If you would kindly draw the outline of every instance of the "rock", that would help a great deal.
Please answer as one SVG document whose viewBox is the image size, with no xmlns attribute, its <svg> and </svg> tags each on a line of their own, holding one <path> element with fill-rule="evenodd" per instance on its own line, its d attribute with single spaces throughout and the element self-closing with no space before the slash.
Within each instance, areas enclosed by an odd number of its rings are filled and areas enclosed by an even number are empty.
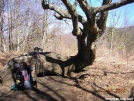
<svg viewBox="0 0 134 101">
<path fill-rule="evenodd" d="M 33 72 L 35 73 L 32 73 L 36 76 L 42 72 L 47 73 L 43 75 L 49 74 L 54 75 L 59 75 L 63 76 L 68 75 L 75 69 L 74 65 L 72 64 L 71 57 L 62 57 L 58 54 L 49 52 L 44 52 L 46 53 L 41 52 L 40 54 L 40 58 L 38 61 L 35 57 L 35 53 L 33 53 L 29 55 L 17 56 L 19 57 L 14 58 L 9 61 L 8 62 L 0 72 L 0 74 L 3 86 L 4 85 L 11 86 L 14 82 L 13 69 L 14 71 L 14 63 L 17 62 L 19 63 L 23 61 L 28 61 L 32 64 L 33 68 Z"/>
</svg>

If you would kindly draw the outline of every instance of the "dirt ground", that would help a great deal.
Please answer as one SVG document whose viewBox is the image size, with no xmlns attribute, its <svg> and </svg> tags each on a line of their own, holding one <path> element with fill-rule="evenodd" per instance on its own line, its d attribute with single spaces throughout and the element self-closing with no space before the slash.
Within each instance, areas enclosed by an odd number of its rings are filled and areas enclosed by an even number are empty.
<svg viewBox="0 0 134 101">
<path fill-rule="evenodd" d="M 30 90 L 26 90 L 22 91 L 19 92 L 10 90 L 10 87 L 0 85 L 0 101 L 51 101 L 107 101 L 116 101 L 114 100 L 123 101 L 134 101 L 134 58 L 133 58 L 129 60 L 129 64 L 124 62 L 121 63 L 117 62 L 112 62 L 110 63 L 105 61 L 97 60 L 96 60 L 93 65 L 85 68 L 85 71 L 78 73 L 72 73 L 72 78 L 64 78 L 60 76 L 46 76 L 38 78 L 38 80 L 37 89 L 36 87 Z M 7 54 L 9 53 L 4 54 L 0 53 L 0 68 L 4 68 L 3 67 L 7 62 L 9 60 L 13 57 L 21 54 L 23 53 L 14 53 L 11 55 Z"/>
</svg>

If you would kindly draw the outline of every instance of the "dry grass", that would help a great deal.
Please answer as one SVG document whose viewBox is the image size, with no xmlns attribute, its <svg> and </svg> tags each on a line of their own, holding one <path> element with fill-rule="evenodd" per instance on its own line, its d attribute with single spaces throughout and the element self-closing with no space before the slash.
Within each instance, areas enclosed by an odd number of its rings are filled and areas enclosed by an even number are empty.
<svg viewBox="0 0 134 101">
<path fill-rule="evenodd" d="M 13 52 L 0 52 L 0 71 L 8 62 L 8 61 L 15 57 L 16 57 L 23 54 L 22 52 L 15 52 L 11 51 Z"/>
</svg>

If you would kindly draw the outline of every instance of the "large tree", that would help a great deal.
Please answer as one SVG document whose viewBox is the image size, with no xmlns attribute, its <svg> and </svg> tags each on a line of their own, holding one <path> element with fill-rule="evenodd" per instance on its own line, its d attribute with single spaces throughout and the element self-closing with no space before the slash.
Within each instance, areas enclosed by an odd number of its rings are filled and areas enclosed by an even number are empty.
<svg viewBox="0 0 134 101">
<path fill-rule="evenodd" d="M 108 15 L 108 11 L 113 9 L 118 8 L 127 4 L 134 2 L 134 0 L 120 0 L 120 2 L 118 2 L 112 3 L 112 0 L 103 0 L 102 5 L 103 6 L 97 7 L 93 7 L 86 1 L 88 0 L 73 0 L 75 1 L 73 5 L 71 2 L 71 0 L 61 0 L 66 8 L 66 10 L 64 10 L 58 6 L 51 4 L 46 3 L 45 0 L 42 0 L 42 5 L 44 10 L 49 9 L 55 11 L 54 16 L 59 20 L 67 19 L 71 19 L 72 21 L 73 28 L 72 33 L 77 39 L 78 48 L 78 52 L 74 59 L 74 63 L 76 67 L 74 68 L 78 71 L 81 70 L 85 67 L 92 64 L 95 58 L 95 50 L 94 43 L 96 40 L 98 35 L 100 37 L 104 32 L 106 28 L 106 23 Z M 81 9 L 82 9 L 86 16 L 86 20 L 83 15 L 78 14 L 77 9 L 77 5 L 79 4 Z M 82 28 L 79 27 L 79 24 L 83 25 L 82 26 Z"/>
</svg>

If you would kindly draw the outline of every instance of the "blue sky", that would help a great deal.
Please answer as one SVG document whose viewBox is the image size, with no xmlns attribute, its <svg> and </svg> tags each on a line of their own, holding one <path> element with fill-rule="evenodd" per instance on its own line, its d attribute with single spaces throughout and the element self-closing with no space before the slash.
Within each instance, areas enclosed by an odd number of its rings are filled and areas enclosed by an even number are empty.
<svg viewBox="0 0 134 101">
<path fill-rule="evenodd" d="M 134 8 L 134 3 L 133 3 L 126 5 L 116 9 L 112 10 L 109 12 L 109 16 L 107 22 L 107 26 L 111 26 L 114 25 L 110 23 L 113 23 L 114 18 L 116 22 L 118 20 L 119 20 L 116 25 L 115 27 L 124 27 L 134 25 L 134 10 L 133 12 Z M 101 5 L 102 0 L 87 0 L 91 6 L 96 7 L 102 6 Z M 81 9 L 78 8 L 77 12 L 78 11 L 81 15 L 85 15 L 84 14 Z M 115 18 L 110 17 L 114 14 L 112 13 L 116 13 L 115 16 L 116 14 Z M 113 2 L 117 2 L 121 0 L 113 0 Z"/>
<path fill-rule="evenodd" d="M 107 27 L 113 27 L 113 26 L 117 28 L 117 27 L 119 28 L 124 27 L 131 26 L 133 25 L 134 27 L 134 16 L 133 9 L 134 11 L 133 7 L 134 9 L 134 3 L 130 4 L 124 6 L 110 11 L 109 14 L 107 22 Z M 70 20 L 68 20 L 67 23 L 63 22 L 63 27 L 67 28 L 63 31 L 65 31 L 65 33 L 69 33 L 72 32 L 73 27 L 72 25 L 72 21 Z M 98 7 L 101 6 L 103 0 L 87 0 L 90 5 L 94 7 Z M 77 10 L 80 15 L 85 16 L 84 12 L 81 10 L 79 6 L 77 6 Z M 111 15 L 114 13 L 116 13 L 116 16 L 113 18 L 111 18 Z M 72 4 L 73 4 L 75 0 L 70 0 Z M 117 2 L 121 0 L 113 0 L 113 2 Z M 113 24 L 117 21 L 118 21 L 116 25 Z M 120 15 L 120 16 L 118 15 L 119 13 Z M 64 7 L 63 8 L 64 10 Z"/>
<path fill-rule="evenodd" d="M 116 27 L 124 27 L 134 25 L 134 10 L 133 12 L 134 8 L 134 3 L 132 3 L 121 7 L 114 10 L 111 10 L 109 14 L 109 18 L 107 22 L 108 27 L 110 24 L 109 25 L 110 21 L 110 20 L 114 20 L 112 19 L 110 19 L 111 13 L 116 12 L 117 12 L 117 16 L 116 14 L 118 20 L 118 17 L 120 21 L 118 23 Z M 118 15 L 119 13 L 120 15 L 121 16 Z"/>
</svg>

